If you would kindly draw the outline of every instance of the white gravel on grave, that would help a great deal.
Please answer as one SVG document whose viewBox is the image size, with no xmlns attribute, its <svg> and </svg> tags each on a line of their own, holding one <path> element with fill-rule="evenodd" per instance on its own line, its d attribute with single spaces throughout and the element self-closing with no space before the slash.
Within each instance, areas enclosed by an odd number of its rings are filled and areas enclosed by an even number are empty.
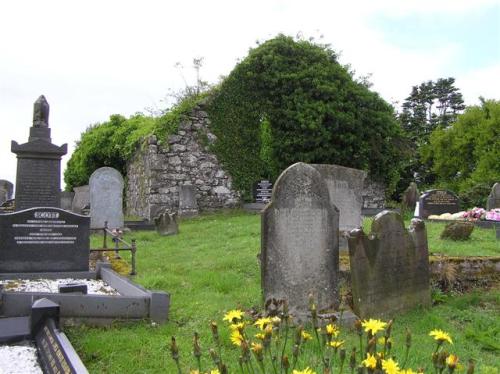
<svg viewBox="0 0 500 374">
<path fill-rule="evenodd" d="M 43 374 L 38 362 L 37 353 L 36 348 L 28 343 L 26 345 L 4 346 L 0 346 L 0 374 Z"/>
<path fill-rule="evenodd" d="M 87 285 L 87 293 L 96 295 L 119 295 L 119 293 L 113 288 L 101 280 L 87 279 L 76 279 L 66 278 L 64 279 L 32 279 L 0 280 L 0 284 L 3 284 L 5 291 L 22 292 L 41 292 L 58 293 L 58 286 L 63 284 L 76 283 L 80 284 L 83 283 Z"/>
</svg>

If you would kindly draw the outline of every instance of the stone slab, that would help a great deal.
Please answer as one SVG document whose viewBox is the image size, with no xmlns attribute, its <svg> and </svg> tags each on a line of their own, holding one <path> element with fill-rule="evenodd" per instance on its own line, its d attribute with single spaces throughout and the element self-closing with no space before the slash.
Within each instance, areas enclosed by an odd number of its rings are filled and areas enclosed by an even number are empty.
<svg viewBox="0 0 500 374">
<path fill-rule="evenodd" d="M 0 236 L 2 240 L 0 244 L 0 273 L 62 272 L 67 271 L 89 271 L 89 218 L 56 208 L 32 208 L 18 212 L 0 215 Z"/>
<path fill-rule="evenodd" d="M 196 186 L 192 185 L 180 185 L 179 188 L 179 206 L 178 213 L 180 217 L 193 217 L 198 215 L 199 211 L 196 195 L 197 191 Z"/>
<path fill-rule="evenodd" d="M 439 190 L 430 190 L 421 195 L 418 202 L 418 217 L 424 219 L 432 215 L 440 215 L 444 213 L 456 213 L 460 211 L 460 204 L 458 196 L 452 192 L 447 190 Z"/>
<path fill-rule="evenodd" d="M 496 208 L 500 208 L 500 182 L 499 184 L 498 182 L 494 184 L 490 193 L 487 200 L 487 204 L 486 206 L 487 210 L 491 210 Z"/>
<path fill-rule="evenodd" d="M 0 344 L 6 344 L 24 340 L 31 338 L 30 323 L 30 317 L 20 317 L 0 318 Z"/>
<path fill-rule="evenodd" d="M 109 229 L 124 228 L 123 201 L 123 191 L 124 183 L 122 175 L 115 169 L 108 167 L 102 167 L 93 172 L 89 180 L 90 190 L 90 212 L 91 220 L 90 225 L 91 229 L 96 229 L 103 228 L 106 222 Z"/>
<path fill-rule="evenodd" d="M 339 262 L 338 243 L 338 210 L 330 201 L 330 195 L 325 181 L 314 167 L 303 163 L 298 163 L 289 167 L 280 175 L 274 187 L 271 201 L 262 213 L 261 276 L 264 300 L 287 300 L 291 313 L 300 318 L 308 315 L 308 295 L 312 294 L 317 302 L 318 310 L 329 310 L 339 305 L 338 282 L 338 266 Z"/>
<path fill-rule="evenodd" d="M 74 187 L 73 190 L 75 194 L 72 202 L 71 209 L 74 213 L 82 214 L 84 208 L 90 206 L 90 189 L 89 185 L 83 185 L 85 186 Z"/>
</svg>

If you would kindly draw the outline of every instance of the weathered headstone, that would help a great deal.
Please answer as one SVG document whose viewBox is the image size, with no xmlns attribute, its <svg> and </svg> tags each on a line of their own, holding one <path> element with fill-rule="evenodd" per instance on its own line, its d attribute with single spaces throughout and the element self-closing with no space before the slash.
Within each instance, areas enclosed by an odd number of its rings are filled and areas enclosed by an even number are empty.
<svg viewBox="0 0 500 374">
<path fill-rule="evenodd" d="M 83 185 L 85 186 L 74 187 L 73 190 L 75 194 L 72 203 L 71 210 L 75 213 L 82 214 L 82 212 L 85 207 L 90 205 L 90 189 L 89 185 Z"/>
<path fill-rule="evenodd" d="M 419 218 L 426 218 L 431 215 L 439 215 L 445 213 L 456 213 L 460 211 L 459 197 L 450 191 L 444 190 L 429 190 L 419 197 Z"/>
<path fill-rule="evenodd" d="M 60 195 L 61 200 L 60 205 L 61 209 L 67 210 L 71 210 L 72 206 L 73 199 L 75 195 L 75 193 L 74 192 L 66 191 L 62 191 Z"/>
<path fill-rule="evenodd" d="M 402 196 L 402 204 L 405 209 L 412 211 L 415 209 L 415 206 L 419 196 L 417 185 L 415 182 L 411 182 L 407 188 L 404 192 Z"/>
<path fill-rule="evenodd" d="M 123 191 L 124 183 L 122 175 L 116 169 L 109 167 L 101 167 L 93 172 L 90 178 L 90 211 L 91 221 L 90 225 L 91 229 L 97 229 L 105 227 L 107 221 L 107 227 L 111 229 L 120 228 L 124 227 L 123 202 Z"/>
<path fill-rule="evenodd" d="M 370 235 L 366 235 L 362 229 L 351 230 L 349 239 L 349 253 L 354 311 L 360 318 L 375 317 L 391 317 L 396 313 L 409 310 L 419 305 L 430 306 L 429 266 L 428 257 L 427 236 L 424 222 L 419 219 L 412 219 L 409 230 L 404 229 L 404 223 L 399 213 L 392 211 L 385 211 L 378 214 L 373 221 Z"/>
<path fill-rule="evenodd" d="M 4 179 L 0 180 L 0 205 L 4 203 L 6 201 L 12 199 L 13 189 L 13 184 L 10 182 Z"/>
<path fill-rule="evenodd" d="M 278 179 L 274 187 L 271 201 L 262 213 L 261 274 L 263 292 L 265 300 L 287 300 L 292 314 L 303 317 L 308 314 L 308 295 L 312 293 L 318 301 L 318 310 L 325 310 L 337 307 L 339 303 L 338 284 L 339 259 L 338 246 L 338 227 L 339 211 L 331 202 L 327 185 L 317 170 L 311 166 L 303 163 L 296 163 L 285 170 Z"/>
<path fill-rule="evenodd" d="M 254 185 L 254 199 L 256 203 L 266 203 L 270 201 L 272 193 L 273 183 L 268 180 L 261 180 Z"/>
<path fill-rule="evenodd" d="M 498 182 L 494 184 L 490 193 L 487 200 L 487 204 L 486 206 L 487 210 L 495 209 L 496 208 L 500 208 L 500 183 Z"/>
<path fill-rule="evenodd" d="M 362 218 L 361 213 L 363 206 L 363 195 L 364 181 L 366 177 L 366 172 L 356 169 L 330 164 L 311 164 L 315 169 L 319 171 L 328 188 L 331 203 L 337 207 L 340 213 L 339 224 L 340 235 L 339 242 L 339 246 L 342 251 L 347 251 L 347 242 L 346 237 L 349 231 L 362 226 Z"/>
<path fill-rule="evenodd" d="M 196 190 L 196 186 L 192 185 L 180 185 L 179 188 L 179 208 L 178 212 L 179 216 L 184 217 L 190 217 L 197 216 L 199 212 L 196 196 L 197 191 Z"/>
<path fill-rule="evenodd" d="M 11 146 L 11 152 L 16 153 L 18 161 L 17 165 L 15 205 L 16 212 L 22 210 L 33 207 L 60 207 L 60 167 L 61 157 L 67 153 L 67 143 L 60 147 L 51 143 L 50 130 L 48 126 L 49 105 L 43 95 L 38 98 L 34 105 L 33 125 L 30 129 L 30 135 L 27 143 L 22 144 L 12 141 Z"/>
<path fill-rule="evenodd" d="M 448 239 L 456 241 L 462 241 L 469 240 L 472 233 L 474 229 L 474 223 L 470 222 L 464 222 L 458 221 L 456 222 L 449 222 L 445 227 L 441 233 L 440 236 L 441 239 Z"/>
<path fill-rule="evenodd" d="M 57 208 L 42 208 L 33 208 L 18 212 L 0 215 L 0 237 L 2 241 L 0 248 L 0 273 L 25 273 L 79 271 L 89 271 L 89 217 L 79 215 Z"/>
<path fill-rule="evenodd" d="M 177 213 L 170 214 L 167 212 L 160 214 L 160 215 L 154 219 L 156 230 L 161 236 L 176 235 L 178 231 Z"/>
</svg>

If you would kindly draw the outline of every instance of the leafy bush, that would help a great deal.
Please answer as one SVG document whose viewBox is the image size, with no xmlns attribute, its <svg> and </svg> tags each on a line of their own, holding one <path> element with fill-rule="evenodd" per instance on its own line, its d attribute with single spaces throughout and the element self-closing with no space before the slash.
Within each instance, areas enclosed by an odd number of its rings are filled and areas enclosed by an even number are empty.
<svg viewBox="0 0 500 374">
<path fill-rule="evenodd" d="M 401 130 L 394 116 L 392 107 L 362 83 L 355 81 L 349 71 L 338 63 L 336 53 L 327 46 L 280 35 L 249 51 L 248 55 L 217 88 L 208 109 L 212 123 L 212 130 L 218 138 L 214 150 L 234 178 L 235 187 L 249 196 L 253 182 L 262 177 L 276 178 L 283 169 L 298 161 L 313 163 L 333 163 L 369 171 L 372 177 L 393 185 L 398 178 L 398 167 L 401 160 Z"/>
</svg>

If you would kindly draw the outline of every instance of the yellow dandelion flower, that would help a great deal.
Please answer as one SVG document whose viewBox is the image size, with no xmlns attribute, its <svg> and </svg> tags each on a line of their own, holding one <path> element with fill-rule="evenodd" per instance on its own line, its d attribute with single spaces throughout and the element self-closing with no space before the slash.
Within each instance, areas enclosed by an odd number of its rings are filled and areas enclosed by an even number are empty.
<svg viewBox="0 0 500 374">
<path fill-rule="evenodd" d="M 302 370 L 293 370 L 292 374 L 315 374 L 317 373 L 313 371 L 313 370 L 308 367 L 306 369 Z"/>
<path fill-rule="evenodd" d="M 265 336 L 263 333 L 257 333 L 256 335 L 255 333 L 255 338 L 262 340 L 264 340 Z"/>
<path fill-rule="evenodd" d="M 367 353 L 367 358 L 361 362 L 366 367 L 371 369 L 375 369 L 376 368 L 377 360 L 375 356 L 370 354 L 371 353 Z"/>
<path fill-rule="evenodd" d="M 386 338 L 384 337 L 380 337 L 381 338 L 378 338 L 377 342 L 379 343 L 377 344 L 384 345 L 386 342 Z M 387 340 L 387 343 L 389 343 L 393 344 L 393 342 L 392 338 L 389 337 Z"/>
<path fill-rule="evenodd" d="M 372 335 L 374 335 L 379 331 L 383 330 L 386 326 L 388 324 L 380 320 L 370 319 L 368 320 L 364 320 L 362 323 L 362 327 L 364 328 L 365 332 L 367 332 L 371 331 Z"/>
<path fill-rule="evenodd" d="M 331 341 L 329 344 L 330 346 L 334 348 L 338 348 L 342 346 L 343 345 L 345 341 Z"/>
<path fill-rule="evenodd" d="M 231 310 L 224 316 L 223 320 L 232 323 L 237 320 L 241 320 L 243 316 L 244 313 L 240 310 Z"/>
<path fill-rule="evenodd" d="M 453 344 L 451 337 L 449 334 L 441 330 L 437 329 L 433 330 L 429 333 L 429 336 L 433 336 L 435 340 L 441 343 L 445 341 L 447 341 L 451 344 Z"/>
<path fill-rule="evenodd" d="M 190 374 L 200 374 L 199 370 L 190 370 Z"/>
<path fill-rule="evenodd" d="M 219 370 L 217 369 L 212 369 L 210 372 L 210 374 L 220 374 Z"/>
<path fill-rule="evenodd" d="M 245 323 L 244 322 L 240 322 L 238 323 L 234 323 L 230 325 L 231 332 L 232 331 L 238 330 L 240 331 L 244 329 L 245 325 Z"/>
<path fill-rule="evenodd" d="M 397 362 L 390 358 L 391 359 L 386 360 L 382 360 L 382 367 L 384 370 L 386 374 L 398 374 L 399 372 L 399 367 Z"/>
<path fill-rule="evenodd" d="M 332 335 L 336 337 L 340 332 L 340 330 L 333 324 L 328 324 L 326 327 L 326 331 L 328 335 L 332 336 Z"/>
<path fill-rule="evenodd" d="M 267 324 L 268 325 L 272 324 L 272 322 L 271 318 L 267 317 L 263 318 L 261 318 L 257 320 L 254 324 L 254 325 L 259 327 L 263 331 Z"/>
<path fill-rule="evenodd" d="M 309 332 L 303 331 L 301 333 L 302 338 L 304 341 L 311 340 L 312 338 L 311 334 L 307 333 Z"/>
<path fill-rule="evenodd" d="M 449 368 L 453 369 L 457 367 L 458 359 L 459 358 L 455 355 L 451 354 L 446 358 L 446 363 Z"/>
<path fill-rule="evenodd" d="M 233 344 L 239 347 L 244 339 L 240 332 L 238 330 L 234 330 L 231 334 L 230 339 Z"/>
</svg>

